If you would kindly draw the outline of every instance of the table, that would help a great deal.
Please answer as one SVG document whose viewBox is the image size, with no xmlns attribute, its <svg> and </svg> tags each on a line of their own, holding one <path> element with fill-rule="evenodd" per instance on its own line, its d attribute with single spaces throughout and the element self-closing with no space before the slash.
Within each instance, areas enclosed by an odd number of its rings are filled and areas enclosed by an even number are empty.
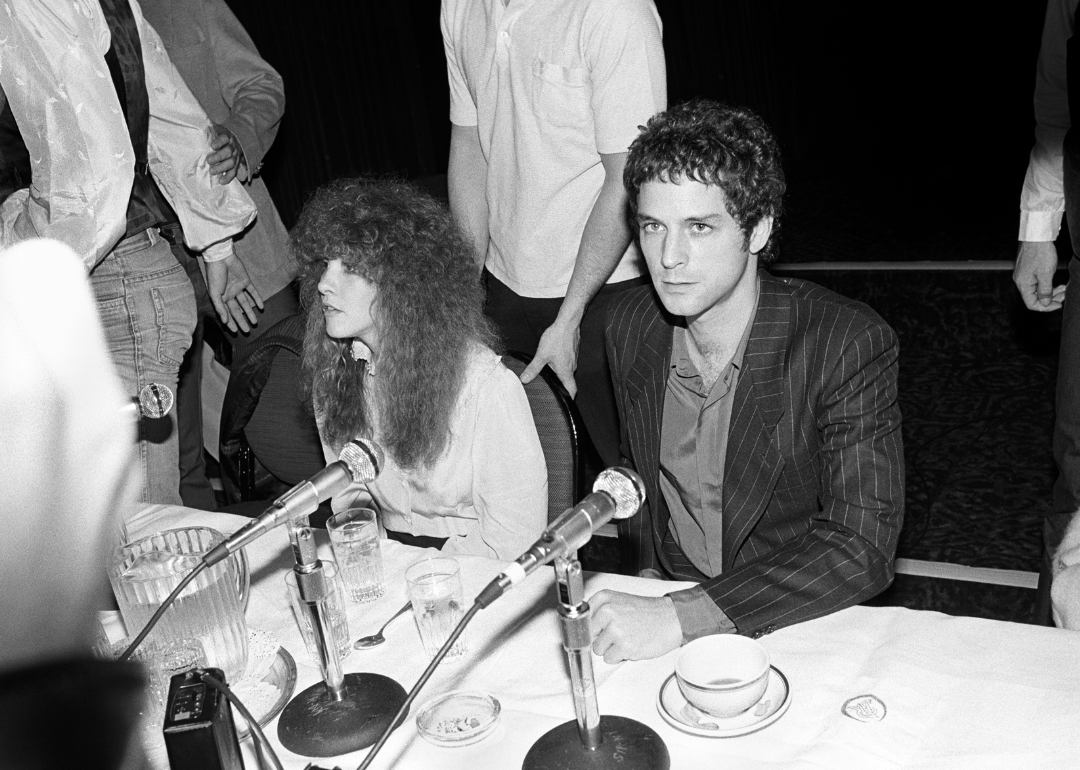
<svg viewBox="0 0 1080 770">
<path fill-rule="evenodd" d="M 657 691 L 673 670 L 677 651 L 653 660 L 609 665 L 595 658 L 600 713 L 626 716 L 648 724 L 664 739 L 676 770 L 710 767 L 757 768 L 1069 768 L 1080 767 L 1080 632 L 893 608 L 856 607 L 776 632 L 760 639 L 792 685 L 792 706 L 778 722 L 757 733 L 727 740 L 684 735 L 661 719 L 655 704 Z M 503 704 L 502 722 L 493 735 L 471 747 L 437 749 L 418 735 L 412 718 L 396 731 L 372 766 L 376 768 L 475 770 L 519 768 L 526 751 L 547 730 L 574 717 L 568 669 L 554 600 L 552 569 L 543 568 L 476 617 L 467 629 L 469 651 L 462 663 L 442 665 L 417 698 L 412 714 L 434 695 L 452 689 L 478 689 L 493 694 Z M 285 531 L 279 528 L 248 547 L 252 578 L 248 625 L 273 633 L 298 662 L 297 693 L 320 679 L 317 667 L 307 654 L 289 608 L 282 574 L 293 564 Z M 427 665 L 415 624 L 403 617 L 386 631 L 387 642 L 373 650 L 352 652 L 343 664 L 345 672 L 364 671 L 390 675 L 408 691 Z M 403 572 L 411 563 L 434 552 L 382 541 L 387 593 L 375 602 L 348 608 L 351 638 L 372 633 L 406 601 Z M 132 537 L 175 526 L 205 525 L 230 534 L 248 519 L 178 507 L 150 506 L 128 525 Z M 683 584 L 596 573 L 586 578 L 587 595 L 602 588 L 659 596 Z M 467 603 L 503 568 L 501 561 L 459 556 Z M 841 714 L 841 707 L 850 697 L 874 693 L 889 709 L 883 721 L 863 724 Z M 265 730 L 285 768 L 300 770 L 311 760 L 292 754 L 276 741 L 276 720 Z M 323 767 L 355 768 L 367 751 L 314 762 Z M 321 555 L 330 558 L 329 542 L 320 530 Z M 246 740 L 246 767 L 257 767 Z"/>
</svg>

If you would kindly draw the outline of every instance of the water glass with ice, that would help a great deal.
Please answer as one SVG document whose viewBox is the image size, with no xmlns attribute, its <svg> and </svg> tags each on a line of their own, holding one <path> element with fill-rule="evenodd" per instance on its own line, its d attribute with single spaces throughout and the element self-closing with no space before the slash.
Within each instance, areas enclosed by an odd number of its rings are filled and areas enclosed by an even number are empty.
<svg viewBox="0 0 1080 770">
<path fill-rule="evenodd" d="M 330 518 L 326 524 L 334 554 L 346 592 L 354 603 L 363 603 L 373 601 L 384 594 L 383 569 L 376 512 L 367 508 L 350 508 Z"/>
<path fill-rule="evenodd" d="M 435 557 L 421 560 L 407 569 L 405 575 L 409 599 L 412 603 L 413 613 L 427 657 L 434 657 L 449 637 L 463 616 L 463 592 L 458 561 L 447 557 Z M 443 660 L 448 661 L 462 658 L 467 650 L 466 638 L 463 632 Z"/>
<path fill-rule="evenodd" d="M 344 599 L 338 569 L 334 562 L 326 559 L 321 560 L 324 577 L 329 588 L 326 598 L 322 601 L 322 611 L 328 614 L 335 645 L 338 649 L 339 659 L 343 660 L 352 650 Z M 318 665 L 320 658 L 315 630 L 312 625 L 310 615 L 303 606 L 294 571 L 290 570 L 284 575 L 292 611 L 311 659 Z"/>
</svg>

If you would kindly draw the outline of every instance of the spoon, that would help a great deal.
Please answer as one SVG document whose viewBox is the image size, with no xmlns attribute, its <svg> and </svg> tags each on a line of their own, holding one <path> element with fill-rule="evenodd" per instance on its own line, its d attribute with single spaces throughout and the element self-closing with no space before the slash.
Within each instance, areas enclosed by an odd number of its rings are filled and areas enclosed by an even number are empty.
<svg viewBox="0 0 1080 770">
<path fill-rule="evenodd" d="M 394 620 L 412 608 L 411 602 L 407 602 L 402 608 L 386 621 L 380 629 L 375 634 L 359 638 L 354 642 L 353 647 L 358 650 L 371 648 L 383 643 L 385 639 L 383 632 Z"/>
</svg>

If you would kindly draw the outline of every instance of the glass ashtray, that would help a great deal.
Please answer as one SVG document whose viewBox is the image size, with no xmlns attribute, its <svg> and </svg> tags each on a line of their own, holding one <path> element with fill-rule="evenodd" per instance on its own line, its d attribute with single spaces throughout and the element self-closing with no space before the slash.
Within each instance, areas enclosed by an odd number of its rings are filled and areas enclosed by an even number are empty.
<svg viewBox="0 0 1080 770">
<path fill-rule="evenodd" d="M 447 747 L 465 746 L 478 742 L 491 733 L 498 724 L 501 708 L 499 701 L 490 695 L 475 691 L 453 691 L 441 695 L 431 700 L 421 709 L 416 718 L 418 730 L 425 739 L 438 746 Z"/>
</svg>

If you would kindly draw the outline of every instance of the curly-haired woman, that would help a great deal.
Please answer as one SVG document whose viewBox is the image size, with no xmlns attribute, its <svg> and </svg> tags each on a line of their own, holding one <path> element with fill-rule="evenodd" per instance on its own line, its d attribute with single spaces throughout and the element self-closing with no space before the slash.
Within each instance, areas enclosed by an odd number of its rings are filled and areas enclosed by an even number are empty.
<svg viewBox="0 0 1080 770">
<path fill-rule="evenodd" d="M 335 460 L 341 445 L 358 436 L 375 440 L 386 452 L 385 469 L 374 483 L 352 486 L 333 500 L 335 510 L 372 501 L 389 536 L 410 543 L 441 546 L 445 552 L 515 558 L 539 536 L 547 521 L 547 479 L 544 458 L 523 387 L 495 353 L 496 337 L 482 310 L 483 292 L 469 246 L 451 222 L 445 206 L 411 186 L 396 182 L 344 178 L 321 187 L 305 206 L 291 237 L 302 271 L 302 297 L 308 313 L 303 362 L 327 458 Z"/>
</svg>

